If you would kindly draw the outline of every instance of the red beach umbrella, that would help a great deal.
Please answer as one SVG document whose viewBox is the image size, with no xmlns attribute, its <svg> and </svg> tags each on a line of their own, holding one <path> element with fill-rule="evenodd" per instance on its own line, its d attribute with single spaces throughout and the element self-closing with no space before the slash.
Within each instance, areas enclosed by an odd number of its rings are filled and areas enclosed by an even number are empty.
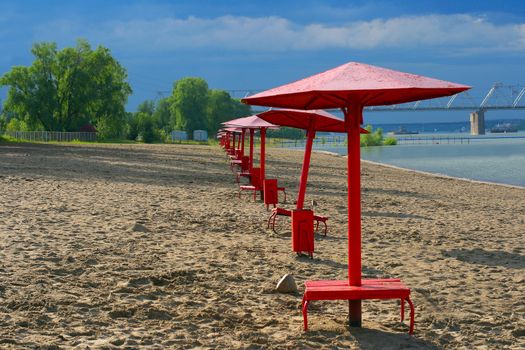
<svg viewBox="0 0 525 350">
<path fill-rule="evenodd" d="M 347 171 L 348 191 L 348 247 L 349 257 L 348 272 L 349 276 L 348 285 L 352 287 L 363 287 L 363 296 L 344 290 L 348 295 L 352 294 L 356 300 L 350 300 L 350 326 L 361 326 L 361 299 L 366 299 L 365 294 L 369 292 L 361 281 L 361 212 L 360 179 L 360 145 L 359 138 L 360 126 L 363 122 L 363 110 L 364 106 L 387 105 L 452 95 L 467 90 L 468 86 L 354 62 L 350 62 L 340 66 L 295 82 L 274 88 L 243 99 L 244 104 L 299 109 L 322 109 L 339 108 L 344 113 L 348 143 Z M 329 293 L 335 293 L 331 298 L 337 298 L 335 291 L 336 280 L 319 289 L 324 293 L 322 298 L 328 298 Z M 303 316 L 306 305 L 303 304 Z"/>
<path fill-rule="evenodd" d="M 232 127 L 228 127 L 226 128 L 220 129 L 224 131 L 227 133 L 227 147 L 228 151 L 234 151 L 236 146 L 236 136 L 235 138 L 236 133 L 240 133 L 241 131 L 241 129 L 240 128 Z M 233 145 L 230 143 L 231 141 L 233 144 Z M 231 140 L 230 138 L 231 135 Z"/>
<path fill-rule="evenodd" d="M 346 132 L 344 120 L 338 118 L 334 115 L 323 110 L 308 110 L 286 109 L 272 109 L 258 114 L 258 117 L 270 123 L 282 126 L 302 129 L 306 130 L 307 139 L 306 142 L 298 196 L 297 200 L 296 209 L 300 210 L 303 209 L 307 180 L 308 172 L 310 163 L 313 140 L 317 131 L 326 132 L 337 132 L 342 133 Z M 360 133 L 368 133 L 366 129 L 361 129 Z"/>
<path fill-rule="evenodd" d="M 250 130 L 250 171 L 253 166 L 253 139 L 254 133 L 256 129 L 260 129 L 261 140 L 260 161 L 261 181 L 265 180 L 265 147 L 266 129 L 278 129 L 278 126 L 270 123 L 262 119 L 255 115 L 246 117 L 239 118 L 222 123 L 223 125 L 231 127 L 235 127 L 239 128 L 243 130 L 248 129 Z"/>
</svg>

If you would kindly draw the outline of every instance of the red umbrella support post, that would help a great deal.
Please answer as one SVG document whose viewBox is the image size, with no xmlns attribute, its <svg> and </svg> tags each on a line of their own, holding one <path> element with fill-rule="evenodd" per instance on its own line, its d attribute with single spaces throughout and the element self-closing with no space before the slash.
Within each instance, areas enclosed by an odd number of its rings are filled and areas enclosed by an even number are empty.
<svg viewBox="0 0 525 350">
<path fill-rule="evenodd" d="M 250 128 L 250 136 L 249 155 L 249 171 L 251 172 L 253 168 L 253 161 L 254 135 L 254 131 L 256 131 L 252 128 Z"/>
</svg>

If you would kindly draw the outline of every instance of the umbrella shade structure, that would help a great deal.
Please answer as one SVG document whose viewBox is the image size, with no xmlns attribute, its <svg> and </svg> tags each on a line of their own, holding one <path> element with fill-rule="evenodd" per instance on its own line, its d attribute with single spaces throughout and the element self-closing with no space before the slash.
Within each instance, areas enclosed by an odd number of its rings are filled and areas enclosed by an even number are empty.
<svg viewBox="0 0 525 350">
<path fill-rule="evenodd" d="M 342 133 L 346 132 L 344 120 L 338 118 L 334 115 L 323 110 L 308 110 L 286 109 L 272 109 L 258 114 L 258 117 L 270 123 L 282 126 L 302 129 L 306 130 L 307 141 L 306 141 L 302 172 L 301 173 L 300 183 L 296 209 L 303 209 L 306 187 L 309 166 L 310 162 L 313 140 L 317 131 L 324 132 L 337 132 Z M 368 131 L 361 128 L 360 133 L 368 133 Z"/>
<path fill-rule="evenodd" d="M 226 149 L 229 154 L 232 155 L 235 153 L 236 143 L 236 136 L 235 138 L 236 133 L 241 133 L 242 129 L 234 127 L 227 127 L 220 130 L 226 133 L 227 142 L 226 140 Z"/>
<path fill-rule="evenodd" d="M 257 115 L 268 122 L 283 126 L 304 129 L 307 137 L 297 199 L 296 210 L 290 214 L 292 218 L 292 249 L 300 254 L 301 252 L 306 251 L 312 258 L 314 250 L 314 232 L 313 228 L 314 216 L 311 210 L 303 210 L 305 196 L 313 142 L 317 131 L 328 132 L 346 132 L 345 124 L 343 120 L 323 110 L 270 109 Z M 289 211 L 275 210 L 270 218 L 274 220 L 276 215 L 288 215 Z M 326 221 L 327 217 L 322 217 L 324 220 L 326 235 Z M 361 128 L 361 133 L 367 133 L 369 132 Z"/>
<path fill-rule="evenodd" d="M 227 152 L 228 152 L 230 145 L 230 132 L 227 131 L 223 129 L 220 129 L 217 134 L 217 137 L 220 139 L 221 145 L 225 150 Z"/>
<path fill-rule="evenodd" d="M 239 118 L 224 122 L 222 124 L 228 127 L 247 128 L 258 129 L 263 128 L 278 129 L 279 127 L 262 119 L 258 115 L 246 116 L 248 117 Z"/>
<path fill-rule="evenodd" d="M 310 110 L 315 109 L 347 108 L 352 105 L 370 106 L 389 105 L 453 95 L 471 88 L 468 86 L 397 71 L 356 62 L 350 62 L 340 66 L 298 81 L 268 90 L 242 99 L 243 102 L 252 105 Z"/>
<path fill-rule="evenodd" d="M 253 167 L 253 139 L 255 129 L 260 129 L 261 140 L 260 159 L 260 172 L 261 180 L 264 181 L 265 177 L 265 147 L 266 129 L 278 129 L 279 127 L 264 120 L 260 118 L 256 115 L 235 119 L 222 123 L 222 124 L 226 126 L 231 127 L 250 130 L 250 171 Z"/>
<path fill-rule="evenodd" d="M 453 95 L 469 89 L 469 86 L 449 82 L 355 62 L 350 62 L 340 66 L 295 82 L 274 88 L 243 99 L 242 102 L 252 105 L 300 109 L 321 109 L 340 108 L 345 117 L 346 130 L 348 137 L 347 177 L 348 185 L 348 287 L 341 287 L 338 281 L 324 281 L 322 287 L 316 286 L 308 292 L 308 282 L 303 305 L 303 315 L 307 329 L 306 318 L 308 299 L 317 297 L 349 300 L 350 326 L 361 326 L 361 299 L 365 299 L 366 292 L 354 293 L 359 288 L 373 294 L 373 283 L 364 287 L 361 278 L 361 216 L 360 171 L 360 145 L 359 138 L 360 126 L 363 122 L 363 110 L 365 106 L 387 105 Z M 392 297 L 397 294 L 393 292 L 390 294 L 385 286 L 385 295 Z M 404 294 L 398 299 L 405 300 Z M 383 287 L 386 282 L 381 282 Z"/>
</svg>

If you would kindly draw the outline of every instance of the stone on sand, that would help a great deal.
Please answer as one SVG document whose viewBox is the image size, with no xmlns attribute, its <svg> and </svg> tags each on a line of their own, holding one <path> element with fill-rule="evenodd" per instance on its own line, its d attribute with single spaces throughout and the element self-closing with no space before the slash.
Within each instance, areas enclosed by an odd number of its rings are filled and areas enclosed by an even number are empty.
<svg viewBox="0 0 525 350">
<path fill-rule="evenodd" d="M 133 227 L 132 226 L 132 231 L 137 232 L 149 232 L 149 229 L 143 225 L 139 223 L 135 223 Z"/>
<path fill-rule="evenodd" d="M 289 274 L 285 274 L 280 280 L 277 284 L 276 288 L 277 292 L 282 293 L 296 293 L 297 291 L 297 286 L 295 280 L 293 276 Z"/>
</svg>

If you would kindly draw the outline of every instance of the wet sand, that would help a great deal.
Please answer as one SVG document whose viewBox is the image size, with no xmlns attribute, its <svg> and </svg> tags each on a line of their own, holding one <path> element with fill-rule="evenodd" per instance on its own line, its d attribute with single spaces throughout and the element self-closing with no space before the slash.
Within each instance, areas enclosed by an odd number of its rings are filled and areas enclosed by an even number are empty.
<svg viewBox="0 0 525 350">
<path fill-rule="evenodd" d="M 224 154 L 218 147 L 169 145 L 43 145 L 17 144 L 0 146 L 0 349 L 69 349 L 260 348 L 453 349 L 522 349 L 525 345 L 525 190 L 437 177 L 363 163 L 362 168 L 363 207 L 363 277 L 400 277 L 411 289 L 416 311 L 415 336 L 409 337 L 407 324 L 400 323 L 398 301 L 364 301 L 363 329 L 347 329 L 347 303 L 340 301 L 313 302 L 309 309 L 309 332 L 303 332 L 300 308 L 304 280 L 347 278 L 346 201 L 345 158 L 323 154 L 313 154 L 306 204 L 316 201 L 315 213 L 330 216 L 328 237 L 317 236 L 314 259 L 300 258 L 291 252 L 289 219 L 279 219 L 278 234 L 266 229 L 267 210 L 247 194 L 239 201 L 235 184 Z M 302 152 L 269 149 L 267 175 L 278 178 L 292 199 L 296 195 Z M 298 294 L 275 294 L 274 286 L 284 273 L 293 273 L 300 289 Z"/>
</svg>

